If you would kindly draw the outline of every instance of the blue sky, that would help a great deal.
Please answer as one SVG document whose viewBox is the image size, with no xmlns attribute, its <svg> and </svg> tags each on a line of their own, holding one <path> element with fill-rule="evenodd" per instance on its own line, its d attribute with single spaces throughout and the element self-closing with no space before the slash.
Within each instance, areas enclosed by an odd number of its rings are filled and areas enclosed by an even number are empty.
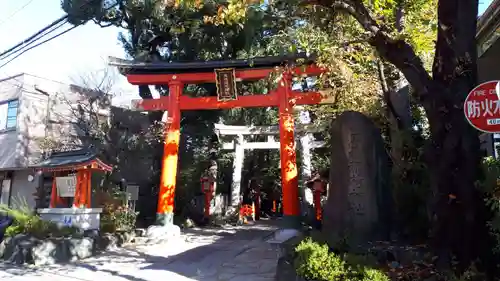
<svg viewBox="0 0 500 281">
<path fill-rule="evenodd" d="M 92 23 L 88 23 L 69 32 L 24 54 L 4 67 L 0 68 L 0 78 L 24 72 L 66 83 L 71 83 L 87 73 L 92 73 L 106 67 L 106 60 L 108 56 L 124 57 L 124 52 L 118 40 L 118 29 L 113 27 L 102 28 Z M 9 17 L 31 0 L 0 0 L 0 51 L 4 51 L 33 34 L 43 27 L 65 14 L 60 8 L 60 0 L 32 0 L 30 4 L 9 19 Z M 137 93 L 136 88 L 128 84 L 125 78 L 120 75 L 115 75 L 117 91 L 130 95 Z"/>
<path fill-rule="evenodd" d="M 124 57 L 124 52 L 117 39 L 118 35 L 118 29 L 112 27 L 102 28 L 91 23 L 79 27 L 62 36 L 24 54 L 8 65 L 0 69 L 0 78 L 18 73 L 25 72 L 48 78 L 54 80 L 69 83 L 82 74 L 96 71 L 105 67 L 105 61 L 108 56 Z M 60 0 L 0 0 L 0 51 L 6 50 L 39 30 L 64 14 L 60 7 Z M 116 82 L 120 92 L 123 92 L 123 98 L 134 96 L 136 92 L 135 88 L 129 86 L 124 78 L 117 75 Z M 483 13 L 492 0 L 480 0 L 479 14 Z M 31 1 L 28 5 L 13 16 L 9 16 Z"/>
</svg>

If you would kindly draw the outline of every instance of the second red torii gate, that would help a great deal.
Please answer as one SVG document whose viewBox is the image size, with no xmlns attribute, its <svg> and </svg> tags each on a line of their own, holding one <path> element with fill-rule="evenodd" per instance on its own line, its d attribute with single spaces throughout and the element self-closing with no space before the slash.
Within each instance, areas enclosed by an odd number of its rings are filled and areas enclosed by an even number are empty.
<svg viewBox="0 0 500 281">
<path fill-rule="evenodd" d="M 156 99 L 150 99 L 133 101 L 133 109 L 147 111 L 167 110 L 168 114 L 168 124 L 165 129 L 165 138 L 160 187 L 157 212 L 159 224 L 173 224 L 174 198 L 176 182 L 181 114 L 181 110 L 206 110 L 251 107 L 279 107 L 280 153 L 283 199 L 283 212 L 286 217 L 296 217 L 300 215 L 298 184 L 298 176 L 294 136 L 294 129 L 293 106 L 330 103 L 330 100 L 318 92 L 304 92 L 293 91 L 291 85 L 293 76 L 316 76 L 326 71 L 315 65 L 312 59 L 301 57 L 268 57 L 249 60 L 216 61 L 179 63 L 137 63 L 113 58 L 109 65 L 117 66 L 126 75 L 129 82 L 134 85 L 169 85 L 169 96 Z M 236 81 L 264 79 L 277 70 L 282 71 L 277 89 L 267 94 L 256 95 L 236 96 Z M 218 96 L 212 97 L 192 97 L 181 94 L 186 84 L 216 83 L 218 87 Z M 290 63 L 294 63 L 298 58 L 306 60 L 303 65 L 295 67 L 286 67 Z"/>
</svg>

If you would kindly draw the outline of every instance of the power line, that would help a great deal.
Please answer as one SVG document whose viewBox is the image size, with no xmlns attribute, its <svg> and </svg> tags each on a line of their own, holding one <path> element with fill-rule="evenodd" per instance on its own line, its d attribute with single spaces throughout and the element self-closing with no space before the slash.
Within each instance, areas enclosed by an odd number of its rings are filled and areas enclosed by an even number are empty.
<svg viewBox="0 0 500 281">
<path fill-rule="evenodd" d="M 0 22 L 0 26 L 2 25 L 12 18 L 18 13 L 21 11 L 34 1 L 35 0 L 30 0 L 27 2 L 21 7 L 17 10 L 11 14 L 5 19 L 1 21 Z"/>
<path fill-rule="evenodd" d="M 13 51 L 0 58 L 0 60 L 2 60 L 6 59 L 11 56 L 16 54 L 17 53 L 22 51 L 26 48 L 35 43 L 39 40 L 53 32 L 60 28 L 65 24 L 68 22 L 66 21 L 64 21 L 60 23 L 61 24 L 55 26 L 50 30 L 40 36 L 40 37 L 33 40 L 24 45 L 16 50 Z"/>
<path fill-rule="evenodd" d="M 28 38 L 5 51 L 0 54 L 0 60 L 8 53 L 7 57 L 11 55 L 9 53 L 15 50 L 14 52 L 20 51 L 15 49 L 26 44 L 31 45 L 29 44 L 35 43 L 30 41 L 36 41 L 46 36 L 50 33 L 54 31 L 59 28 L 67 22 L 69 16 L 68 14 L 61 17 Z M 0 64 L 0 68 L 6 65 L 11 62 L 18 57 L 28 51 L 39 46 L 60 36 L 68 32 L 81 25 L 82 24 L 78 24 L 56 35 L 33 46 L 29 48 L 24 50 L 20 53 L 5 63 L 1 65 Z M 34 40 L 33 39 L 63 21 L 65 22 L 52 30 L 42 35 L 41 37 Z M 117 6 L 121 2 L 117 1 L 114 5 L 104 9 L 105 12 Z M 80 9 L 84 7 L 89 2 L 85 2 L 78 8 Z"/>
<path fill-rule="evenodd" d="M 40 30 L 31 36 L 19 43 L 5 51 L 0 54 L 0 58 L 1 57 L 5 55 L 19 47 L 28 43 L 38 36 L 39 35 L 61 22 L 67 19 L 69 15 L 65 15 L 58 19 L 52 22 L 52 23 L 45 27 Z"/>
<path fill-rule="evenodd" d="M 8 64 L 26 52 L 41 45 L 54 39 L 74 29 L 80 25 L 75 25 L 71 27 L 62 32 L 47 39 L 39 43 L 24 50 L 20 53 L 5 63 L 1 65 L 0 64 L 0 68 L 1 68 Z"/>
<path fill-rule="evenodd" d="M 0 54 L 0 58 L 6 54 L 23 45 L 24 45 L 30 41 L 31 41 L 39 35 L 61 22 L 67 20 L 70 16 L 67 14 L 57 19 L 50 24 L 40 30 L 31 36 L 19 43 L 5 51 Z M 80 9 L 84 7 L 90 0 L 85 2 L 78 8 Z M 116 4 L 112 6 L 112 7 L 116 6 Z"/>
</svg>

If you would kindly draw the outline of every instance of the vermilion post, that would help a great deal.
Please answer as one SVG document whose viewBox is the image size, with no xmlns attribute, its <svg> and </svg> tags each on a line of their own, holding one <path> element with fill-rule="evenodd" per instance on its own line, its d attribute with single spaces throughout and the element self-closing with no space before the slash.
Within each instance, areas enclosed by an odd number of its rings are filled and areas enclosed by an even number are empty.
<svg viewBox="0 0 500 281">
<path fill-rule="evenodd" d="M 57 205 L 58 198 L 57 189 L 56 179 L 56 175 L 54 173 L 52 183 L 51 195 L 50 208 L 55 208 Z"/>
<path fill-rule="evenodd" d="M 82 175 L 81 171 L 77 171 L 76 177 L 76 181 L 75 192 L 73 199 L 73 207 L 79 207 L 82 201 L 82 192 L 84 182 L 82 180 Z"/>
<path fill-rule="evenodd" d="M 294 125 L 293 108 L 290 102 L 291 88 L 291 74 L 285 73 L 278 85 L 279 105 L 279 119 L 280 141 L 280 153 L 281 169 L 282 185 L 283 207 L 283 214 L 287 217 L 296 217 L 300 215 L 298 192 L 298 171 L 296 161 L 296 155 L 294 135 Z"/>
<path fill-rule="evenodd" d="M 321 198 L 321 191 L 317 190 L 314 190 L 313 193 L 313 201 L 315 209 L 315 217 L 317 221 L 321 221 L 322 217 L 322 213 Z"/>
<path fill-rule="evenodd" d="M 59 197 L 57 187 L 56 178 L 59 174 L 58 172 L 54 172 L 53 174 L 53 178 L 51 196 L 50 207 L 53 208 L 59 207 L 58 206 L 58 205 L 64 203 L 63 198 Z"/>
<path fill-rule="evenodd" d="M 86 196 L 86 200 L 84 203 L 87 208 L 91 208 L 91 200 L 92 192 L 91 183 L 92 174 L 91 170 L 88 170 L 86 171 L 87 175 L 87 183 L 85 192 Z"/>
<path fill-rule="evenodd" d="M 180 135 L 180 121 L 181 115 L 179 105 L 179 101 L 183 88 L 183 83 L 179 81 L 172 81 L 169 83 L 168 118 L 165 130 L 165 138 L 160 187 L 157 212 L 157 222 L 162 225 L 173 224 L 174 210 L 174 201 L 176 182 L 178 158 L 178 154 Z"/>
</svg>

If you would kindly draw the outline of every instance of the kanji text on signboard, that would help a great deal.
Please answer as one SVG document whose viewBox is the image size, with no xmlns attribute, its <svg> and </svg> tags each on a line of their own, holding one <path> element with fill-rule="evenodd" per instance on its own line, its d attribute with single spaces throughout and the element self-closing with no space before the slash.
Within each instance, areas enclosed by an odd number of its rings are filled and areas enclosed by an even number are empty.
<svg viewBox="0 0 500 281">
<path fill-rule="evenodd" d="M 499 81 L 489 81 L 491 82 L 484 83 L 478 86 L 470 92 L 465 101 L 464 106 L 464 110 L 465 116 L 472 126 L 481 131 L 493 133 L 500 132 L 500 101 L 496 89 Z"/>
</svg>

